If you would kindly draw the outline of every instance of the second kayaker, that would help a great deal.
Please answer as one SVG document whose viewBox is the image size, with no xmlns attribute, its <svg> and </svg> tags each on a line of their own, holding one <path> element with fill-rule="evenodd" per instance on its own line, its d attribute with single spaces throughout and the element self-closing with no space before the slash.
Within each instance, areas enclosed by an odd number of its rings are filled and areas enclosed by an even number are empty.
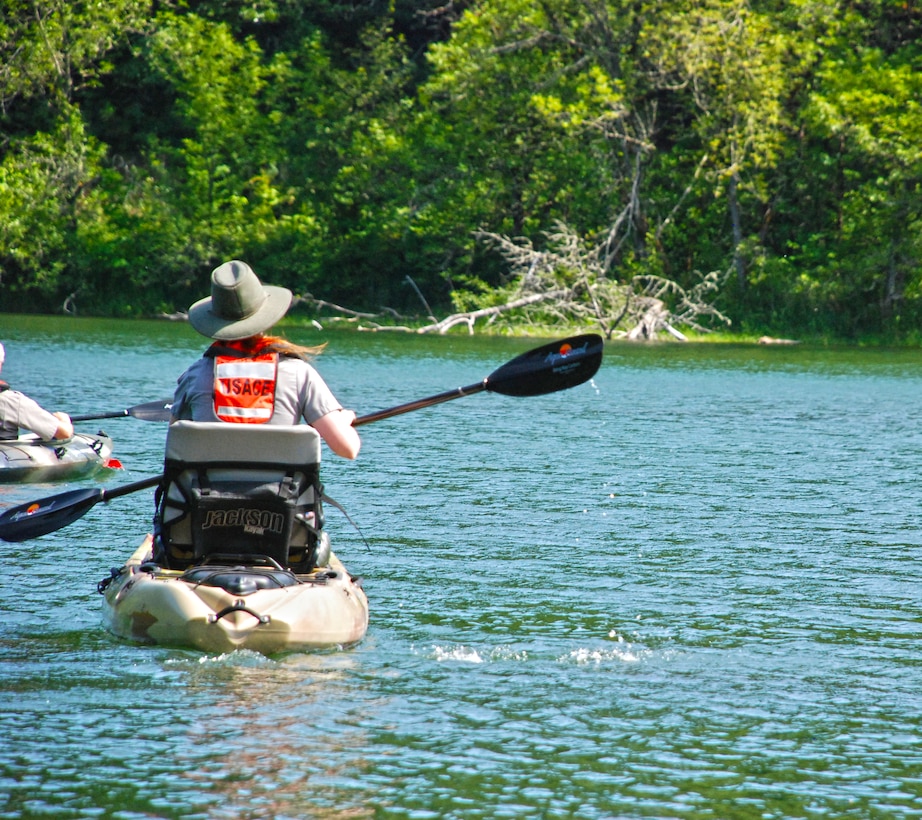
<svg viewBox="0 0 922 820">
<path fill-rule="evenodd" d="M 45 409 L 34 400 L 19 391 L 13 389 L 4 381 L 0 379 L 0 440 L 12 440 L 18 438 L 20 427 L 38 435 L 44 441 L 71 439 L 74 432 L 73 425 L 68 414 L 60 411 L 52 412 Z M 0 370 L 5 360 L 5 349 L 0 343 Z"/>
</svg>

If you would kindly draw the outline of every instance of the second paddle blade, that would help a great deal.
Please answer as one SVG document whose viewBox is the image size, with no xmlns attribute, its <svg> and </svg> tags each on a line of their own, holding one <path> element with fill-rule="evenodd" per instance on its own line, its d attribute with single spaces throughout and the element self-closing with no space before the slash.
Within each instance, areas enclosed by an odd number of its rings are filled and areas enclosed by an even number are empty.
<svg viewBox="0 0 922 820">
<path fill-rule="evenodd" d="M 7 510 L 0 515 L 0 539 L 10 542 L 20 542 L 41 536 L 59 530 L 81 517 L 104 497 L 104 490 L 98 488 L 76 490 L 63 493 L 38 501 L 29 502 Z"/>
</svg>

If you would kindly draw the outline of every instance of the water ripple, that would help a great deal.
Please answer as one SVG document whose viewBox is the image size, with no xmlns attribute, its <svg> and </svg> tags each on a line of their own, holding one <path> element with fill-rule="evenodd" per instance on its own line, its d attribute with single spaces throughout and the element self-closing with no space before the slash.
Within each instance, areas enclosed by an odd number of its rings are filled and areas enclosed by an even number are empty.
<svg viewBox="0 0 922 820">
<path fill-rule="evenodd" d="M 64 531 L 21 544 L 5 544 L 0 588 L 0 817 L 364 818 L 729 818 L 922 817 L 922 660 L 917 647 L 922 619 L 917 485 L 922 449 L 922 356 L 902 352 L 614 346 L 591 385 L 528 400 L 482 395 L 363 428 L 363 452 L 358 462 L 325 461 L 325 486 L 359 524 L 361 535 L 334 509 L 327 516 L 335 547 L 370 595 L 372 619 L 367 639 L 352 650 L 267 658 L 242 651 L 223 655 L 130 646 L 102 631 L 95 583 L 128 554 L 150 525 L 152 493 L 132 494 L 94 510 Z M 49 395 L 91 356 L 99 379 L 125 407 L 169 393 L 176 375 L 200 347 L 186 328 L 89 322 L 78 331 L 57 319 L 46 331 L 25 318 L 8 330 L 9 365 L 29 355 L 29 367 L 8 375 Z M 322 361 L 349 404 L 368 411 L 474 381 L 529 344 L 514 340 L 401 340 L 334 335 Z M 126 482 L 159 472 L 164 430 L 158 425 L 118 421 L 117 451 L 129 472 L 106 480 Z M 66 488 L 0 488 L 4 507 Z M 92 412 L 99 398 L 70 385 L 72 412 Z"/>
</svg>

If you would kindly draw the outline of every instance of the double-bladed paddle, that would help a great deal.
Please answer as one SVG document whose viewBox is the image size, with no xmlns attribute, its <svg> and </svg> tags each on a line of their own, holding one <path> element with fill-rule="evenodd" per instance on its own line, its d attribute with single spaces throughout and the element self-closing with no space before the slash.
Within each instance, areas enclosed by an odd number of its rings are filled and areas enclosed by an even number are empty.
<svg viewBox="0 0 922 820">
<path fill-rule="evenodd" d="M 73 415 L 69 416 L 72 422 L 76 422 L 110 418 L 131 417 L 146 421 L 169 421 L 171 416 L 172 398 L 159 401 L 155 401 L 137 405 L 118 411 L 112 411 L 99 414 Z"/>
<path fill-rule="evenodd" d="M 479 382 L 391 408 L 356 418 L 354 425 L 358 426 L 485 391 L 511 396 L 528 397 L 546 394 L 570 388 L 588 381 L 600 368 L 603 352 L 603 339 L 598 334 L 585 334 L 546 344 L 517 356 Z M 75 490 L 16 506 L 0 514 L 0 540 L 13 542 L 29 540 L 61 529 L 84 515 L 96 504 L 160 484 L 162 476 L 156 476 L 109 490 L 96 488 Z"/>
<path fill-rule="evenodd" d="M 520 355 L 500 367 L 480 382 L 356 418 L 354 426 L 381 420 L 487 390 L 507 396 L 529 397 L 560 391 L 583 383 L 595 375 L 601 364 L 604 346 L 602 337 L 596 334 L 585 334 L 549 343 Z"/>
</svg>

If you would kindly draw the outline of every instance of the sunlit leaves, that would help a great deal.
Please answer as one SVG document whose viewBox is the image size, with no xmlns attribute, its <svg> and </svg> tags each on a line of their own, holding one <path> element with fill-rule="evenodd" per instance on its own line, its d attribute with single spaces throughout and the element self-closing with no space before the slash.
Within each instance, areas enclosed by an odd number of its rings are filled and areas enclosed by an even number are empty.
<svg viewBox="0 0 922 820">
<path fill-rule="evenodd" d="M 676 282 L 690 294 L 704 271 L 725 271 L 737 261 L 749 291 L 724 289 L 722 309 L 761 322 L 826 315 L 841 327 L 867 327 L 909 316 L 922 297 L 922 193 L 922 14 L 903 0 L 854 4 L 831 0 L 484 0 L 345 3 L 292 0 L 198 0 L 194 2 L 7 0 L 0 11 L 0 269 L 4 294 L 30 294 L 28 308 L 49 308 L 79 288 L 78 302 L 109 312 L 119 310 L 115 284 L 132 291 L 131 310 L 185 307 L 214 263 L 227 255 L 249 255 L 268 279 L 358 307 L 417 302 L 405 281 L 409 275 L 435 306 L 497 301 L 511 285 L 509 261 L 474 239 L 478 230 L 532 243 L 537 254 L 549 248 L 557 224 L 600 255 L 598 274 L 615 288 L 637 276 Z"/>
<path fill-rule="evenodd" d="M 59 96 L 66 100 L 71 99 L 74 89 L 93 81 L 98 74 L 111 68 L 105 61 L 109 52 L 132 32 L 140 30 L 147 24 L 152 0 L 107 0 L 103 2 L 77 3 L 70 0 L 5 0 L 0 15 L 0 110 L 6 110 L 16 99 Z"/>
</svg>

